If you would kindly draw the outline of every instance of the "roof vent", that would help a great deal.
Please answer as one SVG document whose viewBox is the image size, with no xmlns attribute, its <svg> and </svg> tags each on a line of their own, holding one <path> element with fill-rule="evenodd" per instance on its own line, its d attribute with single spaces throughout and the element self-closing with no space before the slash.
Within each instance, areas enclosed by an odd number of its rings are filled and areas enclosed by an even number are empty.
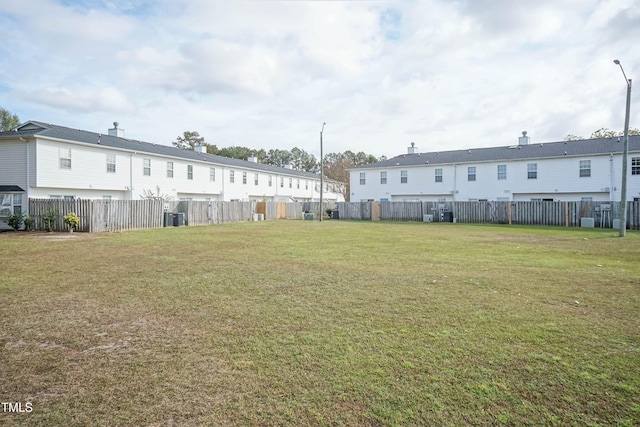
<svg viewBox="0 0 640 427">
<path fill-rule="evenodd" d="M 108 135 L 110 136 L 114 136 L 122 138 L 126 137 L 125 136 L 125 130 L 118 127 L 120 123 L 116 122 L 113 122 L 114 128 L 112 129 L 108 129 Z"/>
<path fill-rule="evenodd" d="M 415 145 L 415 142 L 411 142 L 411 146 L 409 147 L 408 148 L 408 154 L 414 154 L 418 153 L 418 149 Z"/>
<path fill-rule="evenodd" d="M 521 145 L 528 145 L 530 141 L 530 137 L 527 136 L 527 131 L 522 131 L 522 136 L 518 138 L 518 144 Z"/>
<path fill-rule="evenodd" d="M 205 154 L 206 154 L 207 150 L 206 149 L 206 145 L 198 144 L 194 146 L 194 151 L 198 153 Z"/>
</svg>

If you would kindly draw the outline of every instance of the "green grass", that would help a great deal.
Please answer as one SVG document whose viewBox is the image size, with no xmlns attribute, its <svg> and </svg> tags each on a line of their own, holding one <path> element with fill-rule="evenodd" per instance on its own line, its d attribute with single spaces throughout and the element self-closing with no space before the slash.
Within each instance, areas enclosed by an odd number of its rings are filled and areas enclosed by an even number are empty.
<svg viewBox="0 0 640 427">
<path fill-rule="evenodd" d="M 270 221 L 93 235 L 77 233 L 65 240 L 66 234 L 0 233 L 0 401 L 33 403 L 32 413 L 0 413 L 0 424 L 37 426 L 130 425 L 547 425 L 640 425 L 640 234 L 631 230 L 623 240 L 613 230 L 408 223 Z"/>
</svg>

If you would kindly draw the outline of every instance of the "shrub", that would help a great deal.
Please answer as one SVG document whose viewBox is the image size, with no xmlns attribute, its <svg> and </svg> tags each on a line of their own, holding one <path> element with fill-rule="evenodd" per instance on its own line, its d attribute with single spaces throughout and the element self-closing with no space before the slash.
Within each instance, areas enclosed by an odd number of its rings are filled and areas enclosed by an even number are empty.
<svg viewBox="0 0 640 427">
<path fill-rule="evenodd" d="M 71 232 L 72 231 L 79 226 L 79 217 L 73 212 L 69 212 L 68 214 L 63 216 L 64 221 L 69 227 Z"/>
<path fill-rule="evenodd" d="M 29 216 L 28 216 L 24 219 L 25 231 L 32 231 L 34 226 L 35 220 L 33 217 Z"/>
<path fill-rule="evenodd" d="M 16 232 L 21 227 L 24 221 L 24 215 L 21 213 L 14 213 L 8 217 L 6 221 L 9 226 L 11 226 Z"/>
<path fill-rule="evenodd" d="M 49 209 L 49 210 L 45 212 L 42 216 L 42 218 L 45 230 L 49 232 L 53 230 L 53 227 L 57 212 L 55 209 Z"/>
</svg>

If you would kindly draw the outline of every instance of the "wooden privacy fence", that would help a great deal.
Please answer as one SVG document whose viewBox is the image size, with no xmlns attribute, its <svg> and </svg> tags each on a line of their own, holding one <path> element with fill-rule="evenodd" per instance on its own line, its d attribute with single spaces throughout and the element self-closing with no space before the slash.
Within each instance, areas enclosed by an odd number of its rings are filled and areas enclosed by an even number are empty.
<svg viewBox="0 0 640 427">
<path fill-rule="evenodd" d="M 80 220 L 77 231 L 92 232 L 119 231 L 125 230 L 163 227 L 163 202 L 159 200 L 112 201 L 106 200 L 63 200 L 41 199 L 29 199 L 29 215 L 35 219 L 34 225 L 37 230 L 45 230 L 43 215 L 52 209 L 55 213 L 53 231 L 65 231 L 69 228 L 64 223 L 63 216 L 71 212 L 75 212 Z"/>
<path fill-rule="evenodd" d="M 542 201 L 520 202 L 381 202 L 348 202 L 336 203 L 339 219 L 401 221 L 423 221 L 426 215 L 434 222 L 484 223 L 489 224 L 507 224 L 564 226 L 568 227 L 581 226 L 581 218 L 593 218 L 595 227 L 613 228 L 615 219 L 620 217 L 620 202 L 550 202 Z M 627 228 L 636 230 L 640 228 L 640 202 L 627 202 Z"/>
<path fill-rule="evenodd" d="M 136 200 L 71 200 L 29 199 L 29 215 L 35 219 L 35 229 L 44 230 L 43 216 L 49 210 L 55 211 L 53 231 L 66 231 L 67 227 L 63 221 L 63 215 L 74 211 L 81 220 L 77 231 L 94 232 L 105 232 L 164 227 L 164 212 L 183 214 L 185 225 L 206 225 L 233 222 L 252 221 L 255 213 L 262 213 L 265 219 L 301 219 L 304 212 L 320 212 L 320 202 L 240 202 Z M 336 203 L 333 209 L 337 211 L 335 217 L 342 219 L 398 221 L 423 221 L 427 214 L 433 222 L 451 222 L 470 223 L 538 225 L 580 227 L 582 218 L 593 218 L 594 227 L 613 228 L 615 219 L 619 218 L 620 202 L 489 202 L 350 202 Z M 627 202 L 627 229 L 640 230 L 640 201 Z M 333 205 L 326 202 L 322 207 L 323 211 Z"/>
<path fill-rule="evenodd" d="M 43 215 L 50 210 L 55 210 L 55 219 L 52 227 L 54 231 L 65 231 L 69 228 L 64 224 L 63 216 L 70 212 L 74 212 L 80 217 L 80 224 L 77 230 L 87 232 L 111 232 L 138 229 L 163 227 L 165 222 L 164 213 L 183 214 L 184 225 L 207 225 L 231 222 L 252 221 L 255 213 L 262 213 L 265 219 L 301 219 L 305 209 L 319 209 L 319 203 L 314 206 L 307 206 L 303 203 L 293 202 L 245 202 L 197 201 L 129 200 L 75 200 L 29 199 L 29 214 L 35 219 L 35 229 L 44 230 Z"/>
</svg>

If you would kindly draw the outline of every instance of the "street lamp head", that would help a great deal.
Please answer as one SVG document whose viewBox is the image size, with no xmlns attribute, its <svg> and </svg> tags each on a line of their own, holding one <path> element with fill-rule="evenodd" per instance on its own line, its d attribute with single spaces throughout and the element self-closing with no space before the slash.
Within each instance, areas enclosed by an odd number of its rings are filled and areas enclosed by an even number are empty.
<svg viewBox="0 0 640 427">
<path fill-rule="evenodd" d="M 613 62 L 618 65 L 620 65 L 620 61 L 617 59 L 616 58 Z"/>
</svg>

